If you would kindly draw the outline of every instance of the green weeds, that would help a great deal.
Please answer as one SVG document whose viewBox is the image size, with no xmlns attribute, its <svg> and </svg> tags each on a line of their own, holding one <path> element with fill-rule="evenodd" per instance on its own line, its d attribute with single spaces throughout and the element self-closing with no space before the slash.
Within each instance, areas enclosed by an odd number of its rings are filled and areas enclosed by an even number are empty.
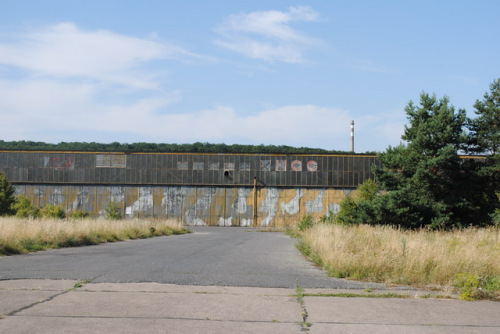
<svg viewBox="0 0 500 334">
<path fill-rule="evenodd" d="M 495 299 L 495 295 L 494 292 L 500 290 L 500 276 L 484 277 L 480 277 L 477 275 L 470 273 L 461 273 L 456 275 L 456 278 L 454 282 L 454 287 L 458 289 L 459 293 L 459 299 L 467 301 L 482 299 Z"/>
</svg>

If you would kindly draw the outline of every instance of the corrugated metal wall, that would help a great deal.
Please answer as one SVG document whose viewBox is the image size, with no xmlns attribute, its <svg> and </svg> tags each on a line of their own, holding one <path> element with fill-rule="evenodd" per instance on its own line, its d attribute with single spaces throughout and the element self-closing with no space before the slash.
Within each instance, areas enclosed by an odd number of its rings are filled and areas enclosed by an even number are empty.
<svg viewBox="0 0 500 334">
<path fill-rule="evenodd" d="M 82 186 L 60 185 L 28 185 L 14 185 L 17 195 L 27 196 L 37 207 L 47 204 L 59 205 L 67 211 L 84 210 L 95 216 L 104 216 L 104 210 L 110 202 L 116 203 L 123 217 L 135 217 L 174 218 L 191 225 L 228 226 L 285 226 L 296 223 L 303 215 L 311 215 L 317 218 L 338 210 L 338 204 L 351 190 L 346 189 L 320 188 L 313 189 L 264 187 L 257 188 L 257 196 L 255 201 L 253 188 L 241 187 L 230 188 L 226 187 L 162 186 L 111 186 L 89 185 Z M 253 221 L 253 208 L 257 206 L 257 221 Z"/>
<path fill-rule="evenodd" d="M 214 154 L 167 154 L 60 152 L 43 151 L 39 152 L 0 151 L 0 169 L 14 186 L 17 194 L 26 196 L 38 207 L 48 204 L 60 205 L 67 211 L 84 210 L 95 216 L 103 216 L 106 208 L 110 202 L 116 203 L 124 217 L 150 217 L 179 219 L 190 225 L 231 226 L 282 226 L 295 223 L 304 215 L 311 215 L 318 218 L 338 209 L 338 205 L 347 193 L 372 176 L 371 167 L 380 164 L 375 156 L 331 155 Z M 254 176 L 258 180 L 254 197 Z"/>
<path fill-rule="evenodd" d="M 355 188 L 366 179 L 372 178 L 371 167 L 380 163 L 375 156 L 342 155 L 286 155 L 252 154 L 145 154 L 62 152 L 30 152 L 0 151 L 0 167 L 11 183 L 44 184 L 159 185 L 247 186 L 252 186 L 254 176 L 263 185 L 271 187 L 286 187 Z"/>
</svg>

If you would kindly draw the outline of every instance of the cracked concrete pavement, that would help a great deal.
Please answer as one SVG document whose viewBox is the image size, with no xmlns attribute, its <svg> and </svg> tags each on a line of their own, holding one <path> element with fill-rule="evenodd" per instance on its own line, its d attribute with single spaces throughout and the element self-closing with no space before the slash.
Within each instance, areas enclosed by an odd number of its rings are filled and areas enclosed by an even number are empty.
<svg viewBox="0 0 500 334">
<path fill-rule="evenodd" d="M 0 280 L 0 333 L 235 333 L 464 333 L 500 333 L 500 303 L 484 301 L 468 302 L 452 299 L 419 298 L 426 291 L 391 291 L 400 294 L 407 294 L 410 298 L 400 299 L 309 296 L 313 294 L 325 295 L 342 292 L 353 292 L 359 294 L 375 294 L 388 292 L 380 290 L 368 291 L 331 289 L 304 289 L 301 299 L 297 289 L 217 286 L 200 286 L 148 283 L 80 283 L 76 280 Z"/>
</svg>

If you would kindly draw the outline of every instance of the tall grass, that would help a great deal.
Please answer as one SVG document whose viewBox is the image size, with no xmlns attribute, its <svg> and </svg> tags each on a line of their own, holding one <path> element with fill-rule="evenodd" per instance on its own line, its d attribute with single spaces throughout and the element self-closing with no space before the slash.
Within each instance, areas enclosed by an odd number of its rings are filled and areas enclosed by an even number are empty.
<svg viewBox="0 0 500 334">
<path fill-rule="evenodd" d="M 333 276 L 393 284 L 408 284 L 420 286 L 431 285 L 452 286 L 458 274 L 467 273 L 484 278 L 493 278 L 498 284 L 500 277 L 500 231 L 496 229 L 469 229 L 449 231 L 409 231 L 396 229 L 389 227 L 361 225 L 357 226 L 347 226 L 327 224 L 317 224 L 303 232 L 299 248 L 314 261 L 322 266 Z"/>
<path fill-rule="evenodd" d="M 26 219 L 11 217 L 0 217 L 0 255 L 19 254 L 53 248 L 69 247 L 95 244 L 125 240 L 176 234 L 181 234 L 189 232 L 177 220 L 116 220 L 82 219 L 67 220 L 55 219 Z"/>
</svg>

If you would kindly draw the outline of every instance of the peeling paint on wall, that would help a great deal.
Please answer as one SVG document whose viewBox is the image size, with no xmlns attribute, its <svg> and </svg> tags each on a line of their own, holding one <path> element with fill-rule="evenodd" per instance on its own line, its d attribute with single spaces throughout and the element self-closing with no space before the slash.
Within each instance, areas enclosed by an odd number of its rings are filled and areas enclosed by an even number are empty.
<svg viewBox="0 0 500 334">
<path fill-rule="evenodd" d="M 259 212 L 267 213 L 267 217 L 264 218 L 261 222 L 261 226 L 269 226 L 271 222 L 276 215 L 278 211 L 277 205 L 279 196 L 278 195 L 278 190 L 275 188 L 266 188 L 266 197 L 261 203 L 259 208 Z"/>
<path fill-rule="evenodd" d="M 226 219 L 222 217 L 219 218 L 218 226 L 232 226 L 232 221 L 233 217 L 230 217 Z"/>
<path fill-rule="evenodd" d="M 339 212 L 340 210 L 340 205 L 336 203 L 332 203 L 328 205 L 328 211 L 327 215 L 328 214 L 331 212 L 335 214 Z"/>
<path fill-rule="evenodd" d="M 109 187 L 110 197 L 110 201 L 113 202 L 117 203 L 125 201 L 124 200 L 124 192 L 123 187 Z"/>
<path fill-rule="evenodd" d="M 90 194 L 89 189 L 89 187 L 81 187 L 81 188 L 77 190 L 76 197 L 71 203 L 71 211 L 84 210 L 84 208 L 88 207 L 89 203 Z"/>
<path fill-rule="evenodd" d="M 238 189 L 237 202 L 237 212 L 238 214 L 242 214 L 247 213 L 247 198 L 251 190 L 247 188 L 240 188 Z"/>
<path fill-rule="evenodd" d="M 139 187 L 138 190 L 138 197 L 139 197 L 131 206 L 132 210 L 132 214 L 133 216 L 136 211 L 142 212 L 141 211 L 146 213 L 143 214 L 147 215 L 146 211 L 150 211 L 153 207 L 153 203 L 152 188 L 150 187 Z"/>
<path fill-rule="evenodd" d="M 67 212 L 78 210 L 86 211 L 95 217 L 105 215 L 104 210 L 110 201 L 116 203 L 122 215 L 127 218 L 140 217 L 171 218 L 180 220 L 189 225 L 232 226 L 250 226 L 254 225 L 253 214 L 254 193 L 252 188 L 194 187 L 166 186 L 162 187 L 106 186 L 29 185 L 13 185 L 16 195 L 22 195 L 28 198 L 36 206 L 41 206 L 47 204 L 59 205 Z M 341 189 L 307 189 L 303 188 L 289 189 L 267 187 L 259 189 L 257 193 L 258 215 L 256 224 L 263 226 L 286 226 L 300 220 L 300 215 L 309 214 L 316 218 L 327 215 L 329 211 L 338 212 L 340 203 L 345 197 L 345 193 L 351 193 Z"/>
<path fill-rule="evenodd" d="M 240 222 L 240 226 L 245 227 L 251 226 L 252 224 L 252 219 L 241 219 Z"/>
<path fill-rule="evenodd" d="M 300 210 L 300 198 L 302 198 L 303 194 L 303 193 L 302 189 L 296 189 L 296 194 L 294 198 L 287 203 L 285 205 L 285 202 L 281 202 L 281 208 L 282 214 L 289 213 L 287 214 L 293 215 L 297 214 Z"/>
<path fill-rule="evenodd" d="M 314 213 L 323 212 L 323 198 L 325 194 L 325 190 L 320 190 L 317 196 L 314 200 L 310 201 L 306 201 L 306 211 L 309 215 L 309 213 Z"/>
</svg>

